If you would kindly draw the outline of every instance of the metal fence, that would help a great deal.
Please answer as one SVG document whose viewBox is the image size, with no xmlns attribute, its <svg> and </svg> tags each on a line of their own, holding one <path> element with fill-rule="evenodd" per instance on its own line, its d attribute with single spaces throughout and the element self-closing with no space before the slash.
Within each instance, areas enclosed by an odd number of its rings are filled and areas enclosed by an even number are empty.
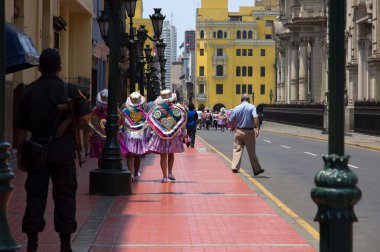
<svg viewBox="0 0 380 252">
<path fill-rule="evenodd" d="M 301 104 L 273 104 L 275 105 L 263 104 L 263 121 L 271 121 L 275 122 L 295 125 L 304 127 L 320 129 L 323 131 L 325 106 L 322 104 L 305 105 Z"/>
<path fill-rule="evenodd" d="M 354 130 L 357 132 L 362 132 L 364 133 L 380 135 L 380 102 L 360 101 L 356 102 L 355 101 L 354 114 Z"/>
</svg>

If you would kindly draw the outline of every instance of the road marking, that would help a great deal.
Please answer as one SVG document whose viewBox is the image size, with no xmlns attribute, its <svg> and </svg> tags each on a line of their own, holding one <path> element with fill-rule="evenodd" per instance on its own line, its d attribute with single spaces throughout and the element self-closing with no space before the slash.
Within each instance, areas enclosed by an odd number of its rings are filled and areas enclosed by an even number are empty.
<svg viewBox="0 0 380 252">
<path fill-rule="evenodd" d="M 271 141 L 267 140 L 263 140 L 263 141 L 269 143 L 273 143 Z"/>
<path fill-rule="evenodd" d="M 260 190 L 281 209 L 293 219 L 312 236 L 315 240 L 319 241 L 320 236 L 319 232 L 315 229 L 308 223 L 300 217 L 292 210 L 288 207 L 260 183 L 250 175 L 242 168 L 239 169 L 240 173 L 244 176 Z M 231 160 L 221 152 L 213 146 L 205 141 L 202 137 L 198 136 L 197 136 L 200 140 L 214 151 L 229 163 L 232 163 L 232 160 Z"/>
<path fill-rule="evenodd" d="M 306 154 L 313 156 L 317 156 L 318 155 L 313 153 L 307 152 L 303 152 Z"/>
<path fill-rule="evenodd" d="M 355 169 L 359 169 L 359 167 L 352 165 L 349 164 L 348 166 Z"/>
<path fill-rule="evenodd" d="M 283 145 L 280 145 L 281 147 L 289 149 L 290 147 L 291 149 L 291 147 Z"/>
</svg>

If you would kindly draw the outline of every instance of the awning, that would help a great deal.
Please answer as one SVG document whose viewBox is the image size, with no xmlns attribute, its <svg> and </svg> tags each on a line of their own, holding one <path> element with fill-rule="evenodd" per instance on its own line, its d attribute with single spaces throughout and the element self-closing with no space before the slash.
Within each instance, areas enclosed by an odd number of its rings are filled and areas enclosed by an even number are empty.
<svg viewBox="0 0 380 252">
<path fill-rule="evenodd" d="M 6 74 L 12 73 L 18 71 L 37 66 L 38 65 L 39 55 L 30 37 L 24 33 L 20 30 L 14 25 L 6 22 Z"/>
</svg>

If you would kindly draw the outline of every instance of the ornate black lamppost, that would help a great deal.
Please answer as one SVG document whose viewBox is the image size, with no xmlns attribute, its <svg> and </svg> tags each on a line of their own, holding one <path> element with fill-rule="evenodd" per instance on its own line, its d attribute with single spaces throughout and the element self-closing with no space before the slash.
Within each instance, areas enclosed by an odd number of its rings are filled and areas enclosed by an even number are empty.
<svg viewBox="0 0 380 252">
<path fill-rule="evenodd" d="M 361 199 L 361 192 L 356 186 L 358 179 L 356 175 L 348 168 L 348 162 L 349 156 L 344 156 L 344 92 L 345 70 L 345 0 L 335 0 L 328 3 L 329 13 L 328 21 L 329 25 L 329 33 L 328 84 L 329 90 L 328 94 L 329 106 L 328 110 L 329 122 L 328 132 L 329 136 L 328 155 L 323 156 L 324 163 L 324 168 L 316 175 L 315 180 L 316 187 L 312 189 L 311 194 L 312 199 L 318 206 L 318 210 L 315 220 L 320 223 L 320 252 L 334 252 L 338 251 L 347 252 L 352 252 L 352 240 L 353 236 L 352 223 L 357 220 L 353 207 Z"/>
<path fill-rule="evenodd" d="M 117 99 L 120 86 L 119 61 L 120 61 L 120 40 L 121 34 L 120 29 L 122 22 L 125 17 L 121 11 L 125 2 L 124 0 L 107 0 L 110 7 L 110 16 L 109 31 L 102 30 L 105 33 L 101 35 L 108 35 L 108 45 L 110 49 L 109 59 L 110 59 L 108 90 L 109 91 L 106 130 L 106 140 L 102 154 L 102 155 L 98 162 L 98 166 L 99 168 L 90 172 L 90 194 L 114 195 L 131 194 L 131 174 L 128 170 L 123 168 L 120 147 L 118 143 L 117 136 L 119 128 L 119 120 Z M 108 25 L 101 24 L 100 27 L 107 27 Z"/>
<path fill-rule="evenodd" d="M 133 18 L 135 15 L 136 4 L 137 0 L 125 0 L 126 4 L 127 15 L 129 18 L 129 34 L 130 38 L 129 49 L 129 63 L 130 83 L 130 93 L 134 92 L 135 91 L 136 79 L 136 52 L 135 33 L 133 25 Z"/>
<path fill-rule="evenodd" d="M 144 44 L 148 37 L 147 32 L 148 32 L 145 27 L 144 25 L 141 25 L 137 31 L 138 46 L 139 62 L 139 86 L 140 94 L 143 95 L 144 95 L 144 87 L 145 89 L 144 80 L 145 61 L 144 59 Z"/>
<path fill-rule="evenodd" d="M 166 74 L 165 65 L 167 60 L 164 58 L 166 45 L 163 41 L 163 39 L 159 39 L 157 43 L 156 44 L 157 49 L 158 59 L 160 66 L 161 84 L 161 89 L 165 89 L 165 72 Z"/>
<path fill-rule="evenodd" d="M 6 60 L 5 51 L 5 1 L 0 1 L 0 54 L 2 58 L 0 60 L 0 131 L 0 251 L 12 252 L 17 250 L 21 247 L 15 241 L 11 234 L 7 218 L 7 206 L 14 187 L 9 182 L 14 178 L 14 174 L 9 166 L 8 160 L 11 156 L 10 151 L 9 153 L 10 144 L 5 141 L 5 71 L 5 64 Z"/>
</svg>

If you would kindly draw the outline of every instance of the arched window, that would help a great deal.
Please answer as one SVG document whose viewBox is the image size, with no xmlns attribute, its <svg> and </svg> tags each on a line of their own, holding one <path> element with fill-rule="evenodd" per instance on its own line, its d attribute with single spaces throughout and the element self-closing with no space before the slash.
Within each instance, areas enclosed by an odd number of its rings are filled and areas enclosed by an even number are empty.
<svg viewBox="0 0 380 252">
<path fill-rule="evenodd" d="M 237 32 L 237 39 L 241 39 L 241 31 L 239 29 Z"/>
<path fill-rule="evenodd" d="M 242 36 L 243 39 L 247 39 L 247 31 L 243 31 Z"/>
<path fill-rule="evenodd" d="M 253 37 L 253 33 L 250 29 L 250 31 L 248 31 L 248 39 L 252 39 Z"/>
<path fill-rule="evenodd" d="M 200 33 L 200 38 L 203 39 L 204 37 L 204 30 L 201 30 Z"/>
<path fill-rule="evenodd" d="M 223 38 L 223 31 L 222 30 L 218 30 L 217 34 L 217 38 Z"/>
</svg>

